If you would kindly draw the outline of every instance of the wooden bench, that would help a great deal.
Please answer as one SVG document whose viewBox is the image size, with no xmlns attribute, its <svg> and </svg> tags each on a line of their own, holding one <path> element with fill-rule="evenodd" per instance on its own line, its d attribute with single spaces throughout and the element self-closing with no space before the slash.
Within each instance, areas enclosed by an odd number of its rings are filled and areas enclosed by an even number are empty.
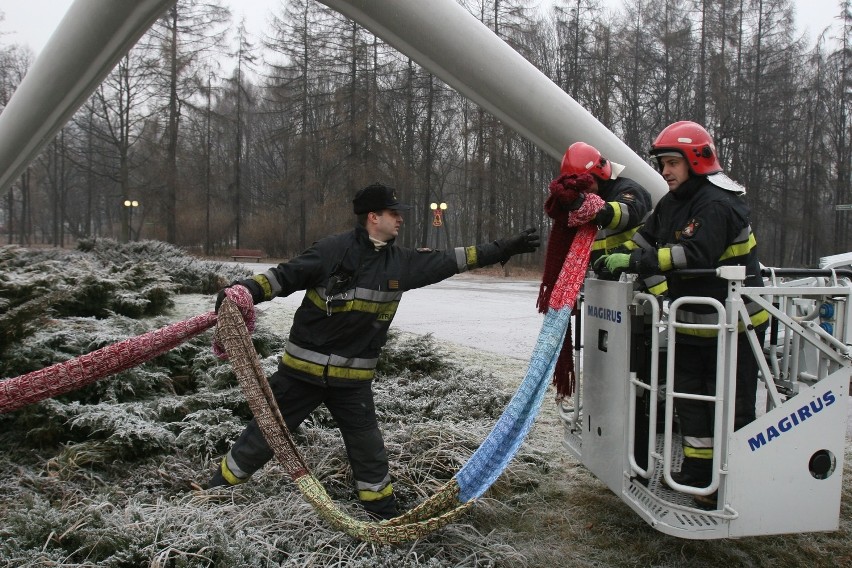
<svg viewBox="0 0 852 568">
<path fill-rule="evenodd" d="M 231 251 L 231 257 L 234 261 L 243 260 L 254 260 L 255 262 L 259 262 L 267 256 L 259 249 L 235 249 Z"/>
</svg>

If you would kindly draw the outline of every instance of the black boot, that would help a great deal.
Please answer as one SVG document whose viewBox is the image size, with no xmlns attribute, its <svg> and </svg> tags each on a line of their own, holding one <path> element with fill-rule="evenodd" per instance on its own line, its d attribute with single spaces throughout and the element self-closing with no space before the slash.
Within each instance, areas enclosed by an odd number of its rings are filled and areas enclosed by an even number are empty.
<svg viewBox="0 0 852 568">
<path fill-rule="evenodd" d="M 231 487 L 238 484 L 244 483 L 249 477 L 243 478 L 238 477 L 228 469 L 227 460 L 227 455 L 220 463 L 213 475 L 204 487 L 205 489 L 209 489 L 222 486 Z"/>
<path fill-rule="evenodd" d="M 680 472 L 671 472 L 671 477 L 675 483 L 692 487 L 705 487 L 709 485 L 712 479 L 712 459 L 684 458 Z M 666 482 L 664 478 L 661 478 L 661 485 L 667 489 L 671 489 Z"/>
<path fill-rule="evenodd" d="M 399 515 L 395 497 L 392 493 L 390 496 L 374 501 L 361 501 L 364 508 L 371 517 L 381 520 L 389 520 Z"/>
<path fill-rule="evenodd" d="M 697 507 L 704 510 L 714 510 L 718 508 L 718 491 L 714 491 L 714 492 L 710 494 L 705 496 L 701 495 L 695 495 L 694 500 Z"/>
<path fill-rule="evenodd" d="M 227 481 L 222 474 L 221 465 L 209 480 L 204 487 L 206 489 L 210 489 L 215 487 L 226 486 L 232 486 Z"/>
</svg>

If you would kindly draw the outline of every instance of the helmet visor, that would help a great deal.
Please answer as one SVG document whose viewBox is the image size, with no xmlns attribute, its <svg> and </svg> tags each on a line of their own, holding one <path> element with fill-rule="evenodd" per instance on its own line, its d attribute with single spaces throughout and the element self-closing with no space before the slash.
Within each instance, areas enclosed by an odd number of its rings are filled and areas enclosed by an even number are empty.
<svg viewBox="0 0 852 568">
<path fill-rule="evenodd" d="M 676 157 L 685 158 L 682 152 L 675 150 L 664 149 L 657 151 L 651 150 L 651 158 L 670 157 Z"/>
<path fill-rule="evenodd" d="M 662 170 L 661 158 L 668 157 L 675 157 L 685 159 L 684 155 L 680 151 L 671 149 L 664 149 L 656 150 L 652 149 L 649 153 L 650 153 L 649 161 L 654 169 L 661 173 Z"/>
</svg>

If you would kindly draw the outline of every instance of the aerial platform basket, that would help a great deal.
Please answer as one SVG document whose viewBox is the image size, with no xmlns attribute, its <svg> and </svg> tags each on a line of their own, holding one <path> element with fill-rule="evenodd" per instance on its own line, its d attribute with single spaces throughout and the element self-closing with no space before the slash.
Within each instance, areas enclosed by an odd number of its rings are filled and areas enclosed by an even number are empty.
<svg viewBox="0 0 852 568">
<path fill-rule="evenodd" d="M 714 476 L 708 488 L 677 486 L 675 492 L 660 481 L 679 469 L 682 454 L 673 399 L 685 395 L 666 387 L 673 384 L 674 328 L 691 325 L 673 320 L 677 304 L 670 306 L 647 294 L 634 292 L 634 283 L 587 279 L 582 313 L 582 375 L 573 399 L 563 402 L 564 446 L 649 524 L 667 534 L 690 539 L 704 539 L 833 530 L 838 529 L 850 377 L 850 271 L 828 270 L 769 270 L 766 288 L 744 288 L 742 267 L 719 270 L 718 275 L 731 281 L 729 297 L 724 304 L 708 298 L 688 298 L 677 302 L 703 302 L 715 308 L 719 319 L 711 326 L 719 333 L 717 392 L 705 399 L 715 404 Z M 760 346 L 753 331 L 748 331 L 761 370 L 758 419 L 735 432 L 733 428 L 734 372 L 737 355 L 736 330 L 746 316 L 743 298 L 751 297 L 771 313 L 771 324 L 765 343 Z M 693 497 L 719 491 L 716 510 L 699 509 Z"/>
</svg>

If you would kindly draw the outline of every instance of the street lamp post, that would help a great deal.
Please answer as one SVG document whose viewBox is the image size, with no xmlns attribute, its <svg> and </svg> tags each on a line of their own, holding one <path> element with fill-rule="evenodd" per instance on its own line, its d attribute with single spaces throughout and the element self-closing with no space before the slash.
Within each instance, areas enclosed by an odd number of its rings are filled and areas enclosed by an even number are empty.
<svg viewBox="0 0 852 568">
<path fill-rule="evenodd" d="M 132 223 L 133 213 L 134 209 L 139 206 L 139 202 L 136 200 L 124 200 L 123 204 L 127 208 L 128 212 L 128 236 L 127 240 L 128 242 L 132 240 L 133 228 Z M 138 238 L 138 232 L 137 235 Z"/>
<path fill-rule="evenodd" d="M 438 202 L 432 202 L 429 207 L 433 212 L 433 219 L 432 224 L 438 231 L 436 231 L 435 244 L 435 248 L 438 248 L 439 244 L 439 228 L 443 225 L 443 214 L 447 208 L 447 204 L 444 202 L 436 203 Z"/>
</svg>

